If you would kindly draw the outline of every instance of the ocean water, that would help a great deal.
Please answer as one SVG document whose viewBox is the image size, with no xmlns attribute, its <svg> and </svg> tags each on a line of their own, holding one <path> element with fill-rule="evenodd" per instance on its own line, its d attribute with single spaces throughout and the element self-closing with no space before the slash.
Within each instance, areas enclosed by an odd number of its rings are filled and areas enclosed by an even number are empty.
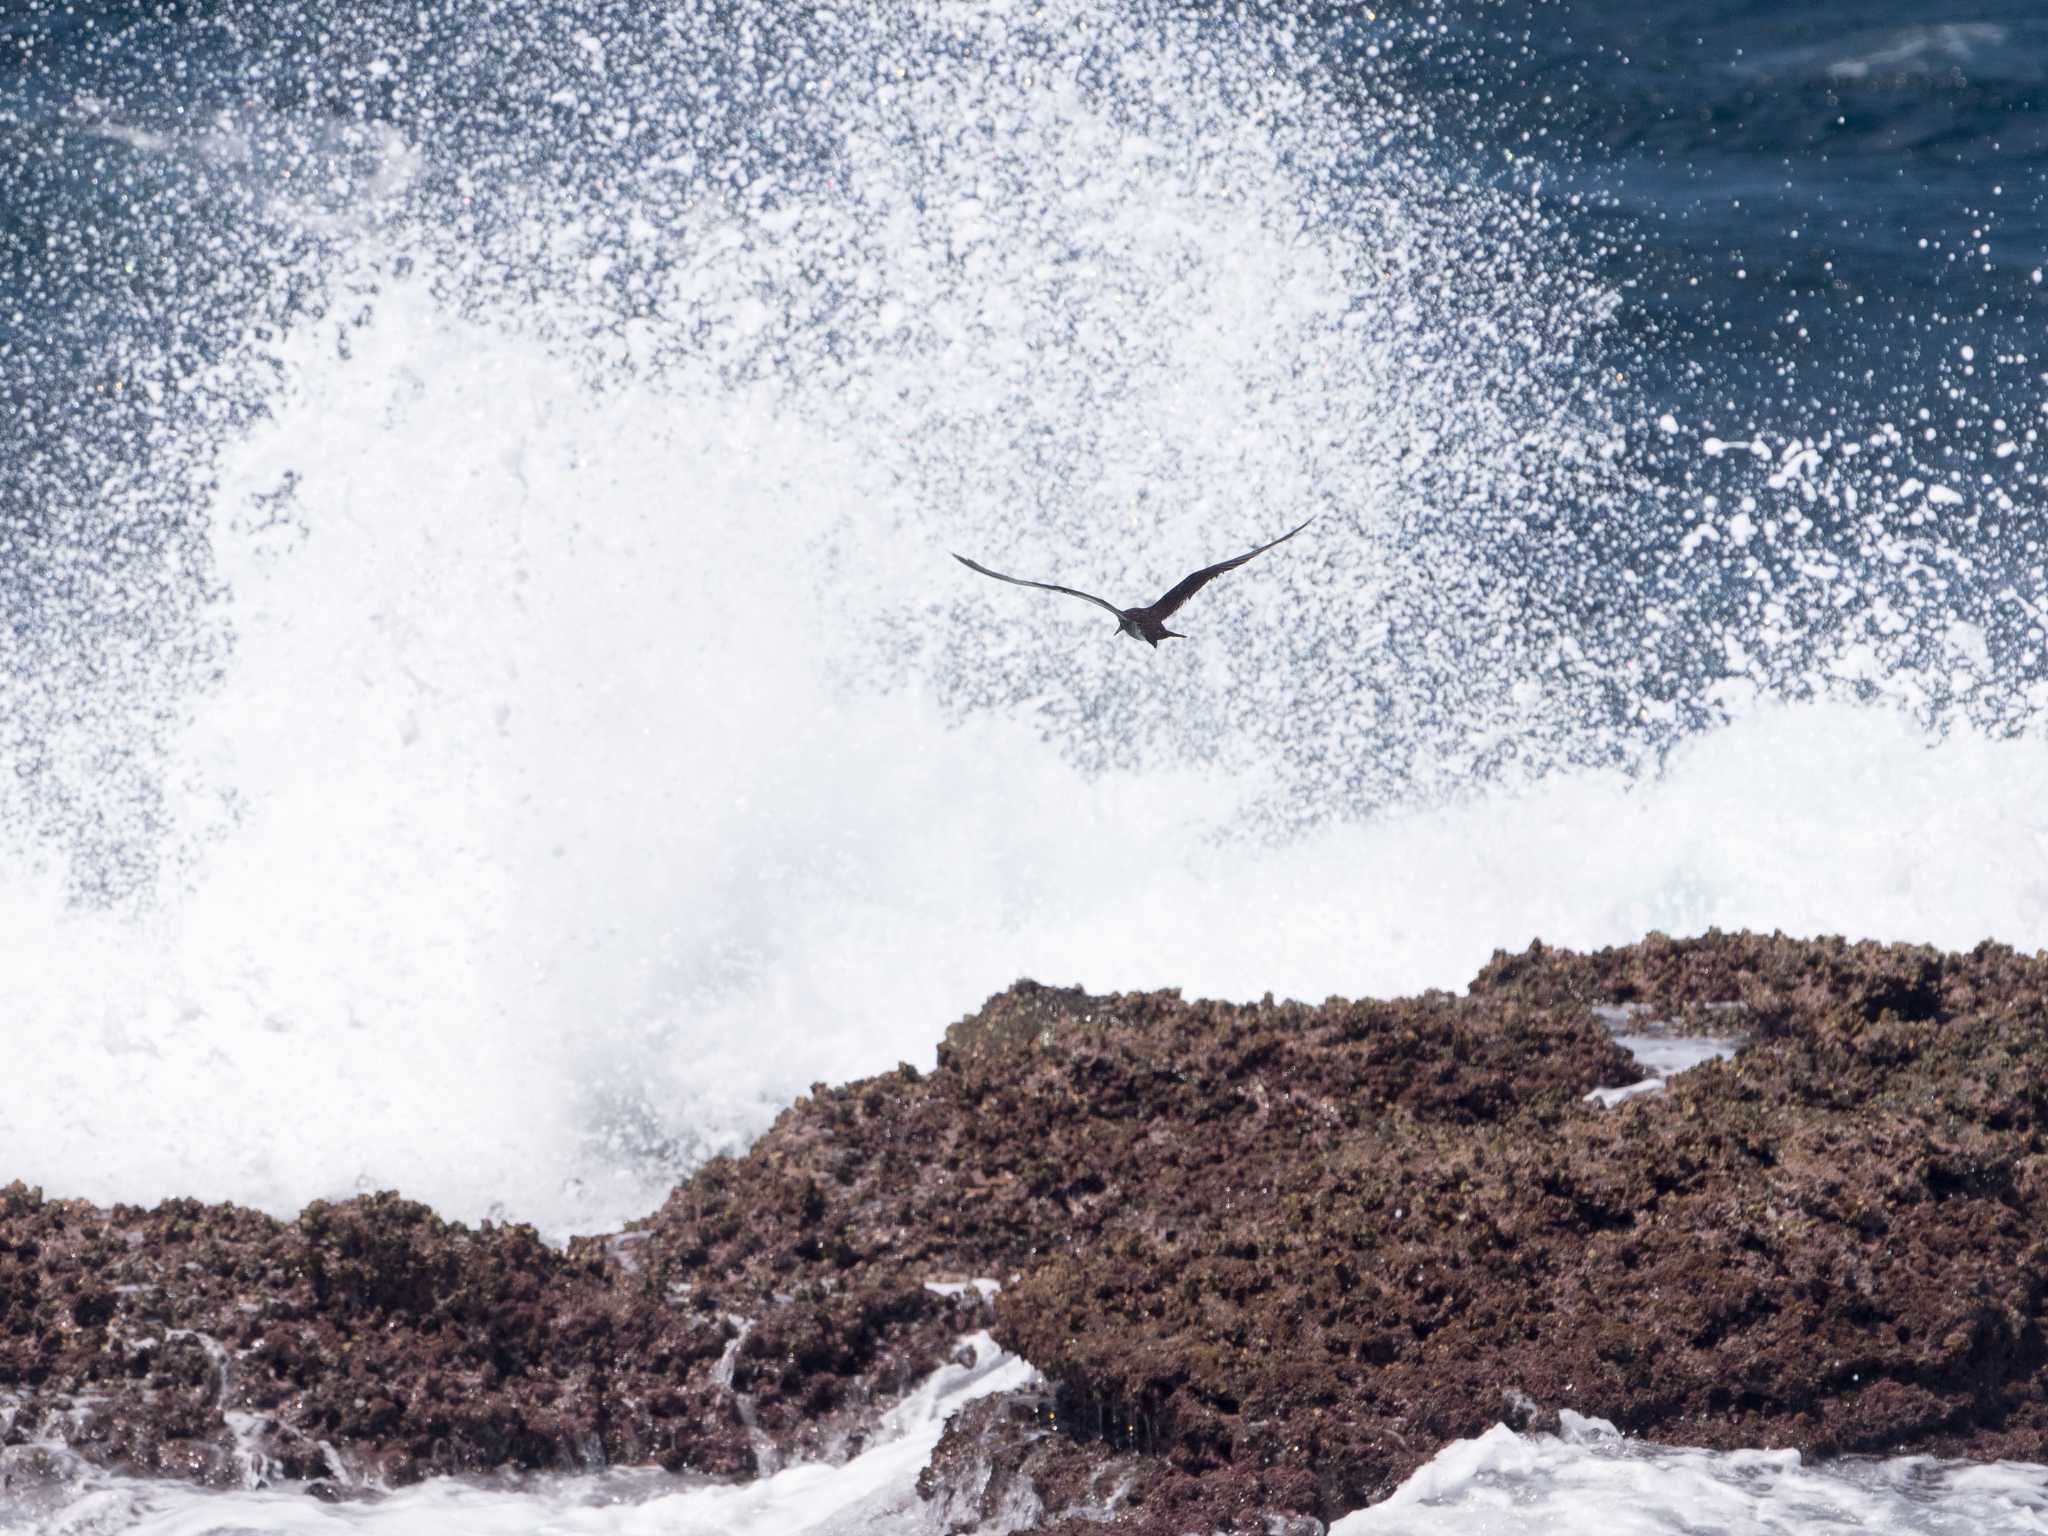
<svg viewBox="0 0 2048 1536">
<path fill-rule="evenodd" d="M 1970 1464 L 1918 1456 L 1809 1466 L 1793 1451 L 1711 1453 L 1627 1441 L 1605 1422 L 1566 1411 L 1558 1434 L 1519 1435 L 1503 1426 L 1447 1447 L 1384 1503 L 1337 1520 L 1328 1536 L 1575 1536 L 1588 1531 L 1644 1536 L 2033 1536 L 2048 1518 L 2048 1467 L 2014 1463 Z M 216 1493 L 89 1473 L 35 1507 L 19 1503 L 21 1527 L 40 1536 L 245 1536 L 249 1533 L 510 1536 L 725 1536 L 756 1531 L 784 1536 L 861 1536 L 886 1531 L 937 1533 L 950 1528 L 916 1494 L 915 1481 L 951 1413 L 979 1396 L 1031 1386 L 1038 1379 L 1028 1364 L 1002 1352 L 985 1333 L 964 1341 L 973 1363 L 944 1366 L 890 1416 L 881 1442 L 839 1466 L 801 1465 L 742 1486 L 691 1486 L 660 1474 L 624 1473 L 507 1481 L 440 1479 L 372 1499 L 325 1503 L 285 1486 Z M 1041 1509 L 1026 1494 L 1010 1502 L 985 1529 L 1015 1530 L 1037 1519 Z M 1118 1511 L 1114 1491 L 1094 1516 L 1112 1520 Z"/>
<path fill-rule="evenodd" d="M 0 1174 L 102 1201 L 193 1194 L 290 1212 L 308 1199 L 394 1185 L 456 1217 L 510 1216 L 559 1236 L 640 1215 L 707 1153 L 741 1147 L 807 1084 L 928 1060 L 945 1025 L 1017 976 L 1246 998 L 1459 987 L 1497 946 L 1594 945 L 1720 925 L 1934 942 L 2048 945 L 2048 572 L 2042 532 L 2048 24 L 2026 6 L 1490 3 L 1233 9 L 1163 4 L 544 4 L 30 1 L 0 23 L 0 1029 Z M 1158 653 L 1117 638 L 1099 609 L 973 577 L 949 553 L 1135 601 L 1313 515 L 1307 533 L 1201 593 Z M 1516 1442 L 1473 1478 L 1568 1502 L 1581 1460 L 1638 1484 L 1747 1472 Z M 1966 1475 L 1804 1471 L 1772 1487 L 1831 1477 L 1929 1531 L 1983 1490 Z"/>
<path fill-rule="evenodd" d="M 915 1484 L 952 1413 L 981 1396 L 1033 1386 L 1040 1379 L 1026 1363 L 999 1349 L 985 1331 L 961 1340 L 960 1359 L 937 1370 L 878 1425 L 871 1448 L 839 1465 L 797 1465 L 744 1485 L 697 1484 L 649 1470 L 511 1480 L 441 1478 L 370 1500 L 319 1501 L 288 1485 L 208 1494 L 181 1485 L 85 1473 L 73 1484 L 61 1479 L 16 1504 L 24 1527 L 49 1536 L 131 1532 L 160 1536 L 207 1536 L 228 1532 L 465 1532 L 480 1536 L 533 1532 L 646 1533 L 650 1536 L 724 1536 L 737 1531 L 844 1536 L 927 1525 Z"/>
</svg>

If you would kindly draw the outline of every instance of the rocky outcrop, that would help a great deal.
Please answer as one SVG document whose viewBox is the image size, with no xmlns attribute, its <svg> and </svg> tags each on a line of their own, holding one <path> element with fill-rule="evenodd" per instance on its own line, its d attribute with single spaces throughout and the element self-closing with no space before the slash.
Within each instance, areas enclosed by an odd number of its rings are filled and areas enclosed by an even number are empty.
<svg viewBox="0 0 2048 1536">
<path fill-rule="evenodd" d="M 783 1459 L 841 1455 L 986 1312 L 974 1289 L 941 1296 L 926 1281 L 997 1277 L 996 1336 L 1046 1374 L 1044 1393 L 976 1403 L 954 1420 L 921 1485 L 944 1522 L 1025 1518 L 1078 1532 L 1107 1507 L 1140 1531 L 1327 1519 L 1385 1493 L 1448 1439 L 1577 1408 L 1645 1436 L 1711 1446 L 1794 1445 L 1818 1453 L 1909 1449 L 2048 1460 L 2048 1164 L 2048 958 L 1713 935 L 1579 956 L 1540 948 L 1492 962 L 1465 995 L 1354 1003 L 1191 1004 L 1170 993 L 1094 997 L 1021 983 L 948 1031 L 936 1068 L 812 1091 L 742 1159 L 713 1161 L 630 1231 L 551 1250 L 522 1227 L 462 1228 L 392 1195 L 310 1207 L 295 1223 L 189 1202 L 108 1211 L 11 1186 L 0 1201 L 0 1440 L 65 1442 L 96 1463 L 222 1481 L 261 1475 L 387 1483 L 453 1470 L 639 1462 L 741 1478 Z M 1617 1008 L 1748 1036 L 1748 1049 L 1610 1110 L 1584 1097 L 1642 1076 L 1595 1011 Z"/>
<path fill-rule="evenodd" d="M 778 1265 L 739 1266 L 714 1286 L 675 1281 L 672 1265 L 641 1266 L 646 1232 L 549 1249 L 525 1226 L 465 1228 L 390 1194 L 309 1207 L 294 1224 L 229 1207 L 174 1201 L 149 1211 L 48 1200 L 18 1185 L 0 1191 L 0 1387 L 16 1399 L 5 1441 L 60 1440 L 95 1463 L 228 1485 L 261 1476 L 319 1480 L 325 1491 L 501 1467 L 572 1470 L 645 1462 L 720 1477 L 751 1477 L 783 1455 L 838 1455 L 886 1405 L 935 1367 L 963 1328 L 986 1325 L 982 1300 L 950 1301 L 913 1282 L 839 1283 L 826 1293 L 797 1276 L 795 1223 Z"/>
</svg>

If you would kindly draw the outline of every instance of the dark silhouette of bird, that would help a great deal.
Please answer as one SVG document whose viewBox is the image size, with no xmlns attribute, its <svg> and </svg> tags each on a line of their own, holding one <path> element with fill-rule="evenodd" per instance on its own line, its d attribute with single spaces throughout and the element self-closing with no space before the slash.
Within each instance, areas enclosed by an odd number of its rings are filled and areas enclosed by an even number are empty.
<svg viewBox="0 0 2048 1536">
<path fill-rule="evenodd" d="M 971 570 L 1002 581 L 1075 596 L 1110 611 L 1118 620 L 1120 633 L 1144 641 L 1156 648 L 1162 639 L 1188 637 L 1165 627 L 1165 621 L 1213 579 L 1250 561 L 1254 557 L 1295 536 L 1314 520 L 1313 516 L 1289 532 L 1242 555 L 1192 572 L 1149 606 L 1121 609 L 1102 597 L 1052 583 L 1032 581 L 996 572 L 956 552 L 954 557 Z"/>
</svg>

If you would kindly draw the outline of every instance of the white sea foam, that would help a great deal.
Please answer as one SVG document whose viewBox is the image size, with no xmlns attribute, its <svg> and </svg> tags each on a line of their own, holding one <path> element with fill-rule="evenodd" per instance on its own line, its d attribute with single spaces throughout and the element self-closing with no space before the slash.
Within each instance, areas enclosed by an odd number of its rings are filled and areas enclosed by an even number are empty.
<svg viewBox="0 0 2048 1536">
<path fill-rule="evenodd" d="M 1850 81 L 1905 77 L 1965 69 L 1996 53 L 2009 37 L 2008 28 L 1992 23 L 1957 22 L 1903 27 L 1882 36 L 1856 39 L 1856 51 L 1827 64 L 1826 73 L 1832 78 Z"/>
<path fill-rule="evenodd" d="M 2048 1526 L 2048 1467 L 2016 1463 L 1971 1464 L 1915 1457 L 1806 1464 L 1797 1452 L 1712 1452 L 1655 1445 L 1620 1437 L 1607 1423 L 1566 1412 L 1561 1434 L 1520 1436 L 1503 1426 L 1445 1448 L 1386 1502 L 1335 1522 L 1329 1536 L 1576 1536 L 1592 1530 L 1615 1536 L 1684 1536 L 1708 1530 L 1722 1536 L 2010 1536 L 2032 1536 Z"/>
<path fill-rule="evenodd" d="M 279 335 L 253 334 L 193 389 L 261 403 L 256 415 L 186 419 L 221 597 L 200 620 L 229 645 L 219 678 L 167 703 L 146 657 L 93 656 L 106 696 L 63 680 L 64 739 L 32 779 L 0 775 L 0 1005 L 10 1029 L 0 1167 L 60 1193 L 141 1201 L 185 1193 L 291 1211 L 311 1197 L 393 1184 L 459 1218 L 504 1213 L 560 1233 L 642 1214 L 704 1152 L 741 1145 L 806 1084 L 929 1059 L 943 1025 L 1016 976 L 1237 997 L 1384 993 L 1463 983 L 1496 946 L 1607 943 L 1718 924 L 1936 941 L 2048 943 L 2042 742 L 1925 725 L 1936 697 L 2022 699 L 1998 677 L 2003 651 L 1951 614 L 1927 654 L 1908 654 L 1943 551 L 1868 512 L 1869 570 L 1812 562 L 1848 635 L 1818 669 L 1757 561 L 1798 552 L 1792 508 L 1857 501 L 1861 460 L 1759 441 L 1747 545 L 1698 551 L 1701 577 L 1757 583 L 1718 634 L 1727 672 L 1698 699 L 1648 661 L 1664 610 L 1608 632 L 1549 590 L 1583 572 L 1528 566 L 1532 520 L 1630 528 L 1624 433 L 1573 380 L 1573 352 L 1608 307 L 1539 216 L 1389 149 L 1405 119 L 1387 107 L 1376 137 L 1329 129 L 1255 36 L 1128 26 L 1071 6 L 1037 22 L 916 6 L 869 19 L 889 86 L 818 93 L 805 120 L 838 139 L 830 170 L 734 186 L 677 151 L 689 113 L 650 114 L 611 202 L 531 183 L 446 203 L 436 144 L 379 148 L 417 198 L 389 216 L 309 211 L 328 243 L 297 277 L 327 301 Z M 1184 611 L 1193 640 L 1145 651 L 1084 605 L 975 578 L 947 552 L 1134 597 L 1317 512 L 1315 525 Z M 119 901 L 80 900 L 65 862 L 128 817 L 119 846 L 154 850 L 154 878 Z M 160 803 L 109 803 L 138 688 L 164 717 Z M 1500 241 L 1526 254 L 1523 280 L 1493 276 Z M 634 51 L 608 45 L 603 89 Z"/>
<path fill-rule="evenodd" d="M 322 1503 L 294 1484 L 214 1493 L 175 1483 L 87 1475 L 81 1487 L 40 1511 L 26 1511 L 20 1528 L 44 1536 L 222 1536 L 226 1533 L 314 1533 L 352 1531 L 449 1536 L 522 1536 L 535 1531 L 660 1536 L 866 1536 L 870 1532 L 926 1530 L 916 1480 L 952 1413 L 982 1396 L 1025 1388 L 1037 1378 L 1031 1369 L 980 1332 L 962 1342 L 969 1359 L 942 1366 L 878 1425 L 870 1448 L 842 1464 L 805 1463 L 743 1485 L 694 1485 L 652 1472 L 535 1479 L 514 1487 L 440 1478 L 364 1502 Z M 0 1497 L 0 1521 L 8 1518 L 8 1504 Z"/>
<path fill-rule="evenodd" d="M 1604 1421 L 1565 1411 L 1560 1434 L 1520 1435 L 1503 1426 L 1446 1447 L 1386 1501 L 1335 1521 L 1329 1536 L 1575 1536 L 1592 1529 L 1622 1536 L 1846 1536 L 2036 1536 L 2048 1522 L 2048 1466 L 2009 1462 L 1977 1464 L 1913 1457 L 1807 1462 L 1794 1451 L 1710 1452 L 1625 1439 Z M 1028 1387 L 1036 1374 L 981 1335 L 969 1340 L 973 1362 L 944 1366 L 891 1415 L 868 1450 L 842 1465 L 804 1464 L 742 1486 L 693 1486 L 650 1470 L 492 1482 L 443 1478 L 368 1500 L 326 1505 L 292 1484 L 224 1492 L 74 1470 L 77 1482 L 0 1504 L 0 1520 L 36 1536 L 222 1536 L 228 1532 L 289 1536 L 337 1531 L 444 1536 L 509 1536 L 513 1533 L 660 1533 L 664 1536 L 824 1536 L 937 1531 L 943 1522 L 916 1492 L 916 1480 L 953 1411 L 980 1396 Z M 1024 1493 L 982 1531 L 1003 1532 L 1036 1518 L 1038 1507 Z"/>
<path fill-rule="evenodd" d="M 345 367 L 312 335 L 285 352 L 295 388 L 223 457 L 218 550 L 233 596 L 234 660 L 182 736 L 169 770 L 184 856 L 153 903 L 99 911 L 65 903 L 54 868 L 0 880 L 0 1007 L 18 1024 L 0 1123 L 8 1170 L 61 1193 L 144 1201 L 179 1192 L 291 1211 L 308 1198 L 394 1184 L 458 1217 L 507 1212 L 558 1232 L 638 1215 L 702 1151 L 739 1145 L 805 1085 L 929 1059 L 942 1026 L 1015 976 L 1224 996 L 1378 994 L 1462 984 L 1497 946 L 1603 944 L 1712 926 L 2048 945 L 2047 744 L 1955 727 L 1939 739 L 1888 707 L 1769 704 L 1681 746 L 1658 771 L 1578 769 L 1245 834 L 1276 780 L 1249 737 L 1213 759 L 1091 765 L 1017 706 L 961 707 L 948 650 L 990 624 L 1008 655 L 1051 659 L 1049 687 L 1123 711 L 1171 745 L 1182 687 L 1198 712 L 1256 711 L 1264 684 L 1235 672 L 1234 645 L 1263 655 L 1287 617 L 1253 581 L 1200 641 L 1153 655 L 1072 611 L 961 573 L 946 510 L 867 502 L 876 468 L 855 442 L 751 401 L 567 391 L 551 354 L 394 285 Z M 1334 519 L 1251 570 L 1275 588 L 1357 559 L 1358 528 Z M 1362 750 L 1369 698 L 1311 695 L 1333 756 Z M 251 529 L 237 508 L 293 475 L 292 523 Z M 856 674 L 897 633 L 927 657 L 880 687 Z M 1157 544 L 1169 573 L 1211 550 L 1182 534 Z M 1072 558 L 1046 545 L 1047 574 L 1073 576 Z M 1515 706 L 1541 717 L 1543 686 Z"/>
<path fill-rule="evenodd" d="M 310 1196 L 392 1183 L 454 1215 L 502 1209 L 559 1230 L 648 1209 L 673 1168 L 664 1149 L 737 1144 L 812 1080 L 927 1063 L 944 1022 L 1024 974 L 1099 988 L 1179 985 L 1194 994 L 1320 996 L 1459 985 L 1499 946 L 1594 945 L 1721 926 L 2048 945 L 2048 746 L 1958 730 L 1933 742 L 1900 714 L 1850 706 L 1772 706 L 1694 739 L 1651 779 L 1560 772 L 1526 791 L 1487 793 L 1270 840 L 1225 836 L 1260 781 L 1200 767 L 1086 771 L 1001 714 L 952 718 L 921 691 L 843 692 L 787 530 L 672 522 L 658 495 L 660 462 L 694 486 L 737 473 L 708 452 L 659 462 L 614 490 L 611 517 L 568 533 L 523 527 L 480 382 L 468 429 L 451 433 L 435 464 L 378 462 L 319 402 L 338 468 L 306 548 L 239 570 L 238 669 L 192 731 L 185 763 L 193 783 L 249 787 L 188 878 L 189 889 L 144 914 L 82 912 L 10 883 L 0 922 L 21 946 L 0 1001 L 25 1030 L 11 1081 L 38 1086 L 0 1099 L 8 1168 L 57 1192 L 146 1200 L 175 1192 L 234 1198 L 289 1212 Z M 419 517 L 419 479 L 437 469 L 490 511 Z M 521 466 L 537 496 L 574 497 L 531 445 Z M 938 553 L 907 534 L 881 558 L 941 569 Z M 711 544 L 739 574 L 707 582 L 689 563 Z M 660 423 L 611 413 L 627 442 Z M 1154 665 L 1126 643 L 1105 665 Z"/>
<path fill-rule="evenodd" d="M 559 1232 L 639 1214 L 706 1151 L 739 1145 L 805 1084 L 929 1057 L 943 1024 L 1019 974 L 1239 993 L 1455 979 L 1492 938 L 1399 937 L 1378 963 L 1365 872 L 1300 830 L 1461 781 L 1485 737 L 1535 761 L 1581 730 L 1577 705 L 1543 716 L 1543 689 L 1458 658 L 1499 630 L 1509 598 L 1467 568 L 1428 581 L 1466 595 L 1398 660 L 1385 647 L 1390 570 L 1421 581 L 1427 552 L 1390 559 L 1378 525 L 1393 476 L 1465 499 L 1541 500 L 1608 428 L 1540 403 L 1569 394 L 1509 360 L 1572 338 L 1572 293 L 1499 288 L 1439 247 L 1496 217 L 1469 187 L 1418 200 L 1359 198 L 1341 232 L 1318 231 L 1315 184 L 1344 146 L 1301 137 L 1302 97 L 1262 61 L 1259 43 L 1062 9 L 1029 22 L 916 6 L 884 18 L 832 67 L 891 80 L 877 91 L 819 90 L 804 123 L 840 143 L 828 177 L 805 162 L 746 189 L 682 153 L 694 113 L 653 114 L 637 191 L 600 204 L 551 183 L 337 215 L 331 193 L 303 212 L 319 253 L 285 274 L 325 300 L 280 334 L 257 328 L 194 390 L 258 413 L 182 416 L 222 598 L 192 620 L 226 655 L 219 677 L 171 699 L 144 646 L 57 683 L 26 660 L 8 688 L 61 731 L 0 780 L 1 1003 L 17 1037 L 0 1106 L 0 1166 L 60 1192 L 142 1201 L 181 1192 L 290 1211 L 308 1198 L 392 1183 L 458 1217 L 509 1213 Z M 1197 641 L 1143 653 L 1075 605 L 969 576 L 949 549 L 1134 593 L 1319 512 L 1314 532 L 1188 610 Z M 381 146 L 362 184 L 448 185 L 430 146 Z M 78 875 L 109 847 L 153 874 Z"/>
</svg>

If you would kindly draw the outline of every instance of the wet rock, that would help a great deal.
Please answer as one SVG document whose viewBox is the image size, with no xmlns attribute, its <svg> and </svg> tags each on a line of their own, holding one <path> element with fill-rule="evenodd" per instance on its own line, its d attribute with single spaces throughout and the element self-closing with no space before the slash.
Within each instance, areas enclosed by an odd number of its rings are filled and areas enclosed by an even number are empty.
<svg viewBox="0 0 2048 1536">
<path fill-rule="evenodd" d="M 717 1297 L 694 1301 L 583 1241 L 559 1252 L 521 1226 L 462 1227 L 391 1194 L 312 1205 L 292 1224 L 228 1207 L 173 1200 L 151 1211 L 49 1200 L 17 1184 L 0 1192 L 0 1390 L 11 1404 L 7 1433 L 13 1443 L 60 1442 L 100 1465 L 219 1484 L 314 1478 L 331 1487 L 502 1467 L 555 1471 L 645 1461 L 719 1477 L 752 1476 L 766 1448 L 821 1451 L 917 1378 L 969 1320 L 955 1304 L 920 1290 L 839 1284 L 824 1304 L 805 1307 L 775 1297 L 794 1260 L 728 1275 Z M 768 1318 L 750 1334 L 760 1365 L 720 1373 L 745 1327 L 735 1308 Z M 754 1403 L 769 1426 L 803 1425 L 776 1442 L 749 1423 Z"/>
<path fill-rule="evenodd" d="M 1199 1478 L 1295 1463 L 1315 1472 L 1307 1510 L 1325 1517 L 1388 1491 L 1442 1443 L 1511 1416 L 1539 1426 L 1564 1407 L 1609 1417 L 1628 1432 L 1693 1444 L 2048 1457 L 2048 1394 L 2043 1393 L 2042 1070 L 2048 1038 L 2048 965 L 1989 945 L 1965 957 L 1907 948 L 1719 936 L 1686 944 L 1660 940 L 1584 958 L 1545 950 L 1495 959 L 1455 1009 L 1458 1033 L 1417 1039 L 1415 1014 L 1360 1032 L 1332 1008 L 1274 1040 L 1239 1014 L 1210 1037 L 1200 1061 L 1257 1060 L 1264 1103 L 1183 1123 L 1156 1115 L 1121 1166 L 1146 1192 L 1149 1227 L 1061 1252 L 1004 1293 L 1000 1336 L 1096 1413 L 1168 1426 L 1161 1460 Z M 1566 1060 L 1582 1085 L 1616 1081 L 1575 1019 L 1625 1001 L 1725 1029 L 1730 1004 L 1756 1042 L 1740 1056 L 1674 1077 L 1668 1095 L 1604 1111 L 1563 1104 L 1551 1065 Z M 1292 1114 L 1276 1140 L 1267 1124 L 1283 1088 L 1292 1101 L 1383 1105 L 1368 1118 L 1329 1126 Z M 1390 1098 L 1359 1062 L 1401 1052 L 1411 1088 Z M 1478 1067 L 1504 1090 L 1489 1095 L 1464 1081 Z"/>
<path fill-rule="evenodd" d="M 1042 1392 L 972 1405 L 950 1425 L 921 1484 L 940 1526 L 1303 1530 L 1386 1493 L 1445 1442 L 1503 1421 L 1543 1429 L 1569 1408 L 1666 1441 L 1831 1452 L 1917 1450 L 2048 1460 L 2048 1163 L 2048 959 L 1717 934 L 1578 956 L 1541 947 L 1490 962 L 1466 995 L 1351 1003 L 1188 1004 L 1171 992 L 1100 997 L 1022 982 L 949 1030 L 936 1068 L 811 1091 L 743 1158 L 714 1160 L 629 1231 L 552 1250 L 525 1227 L 451 1224 L 392 1194 L 310 1207 L 295 1223 L 193 1202 L 107 1210 L 0 1189 L 0 1388 L 10 1444 L 63 1444 L 96 1463 L 215 1482 L 315 1478 L 331 1489 L 451 1471 L 650 1463 L 726 1478 L 857 1449 L 884 1409 L 949 1354 L 958 1333 L 987 1325 L 1046 1375 Z M 1624 1016 L 1750 1040 L 1741 1054 L 1673 1076 L 1666 1091 L 1603 1109 L 1583 1097 L 1643 1076 L 1601 1021 Z M 993 1307 L 965 1279 L 1000 1279 Z"/>
</svg>

